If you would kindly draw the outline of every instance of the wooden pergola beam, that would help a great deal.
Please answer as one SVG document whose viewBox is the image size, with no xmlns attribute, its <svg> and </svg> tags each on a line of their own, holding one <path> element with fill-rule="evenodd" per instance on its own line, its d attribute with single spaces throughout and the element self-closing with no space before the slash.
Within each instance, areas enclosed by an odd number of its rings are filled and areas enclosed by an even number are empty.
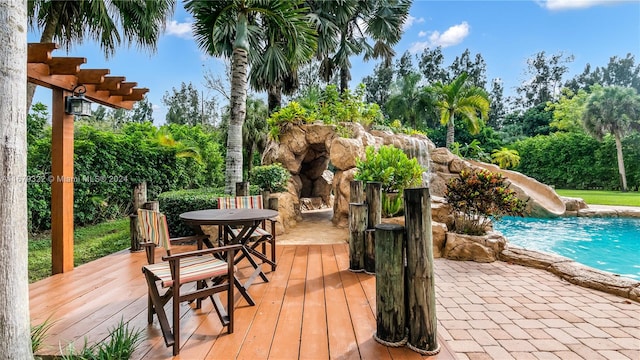
<svg viewBox="0 0 640 360">
<path fill-rule="evenodd" d="M 136 88 L 137 82 L 125 82 L 126 78 L 121 76 L 106 76 L 111 72 L 107 69 L 80 69 L 81 65 L 87 62 L 85 57 L 53 57 L 52 53 L 59 45 L 52 43 L 32 43 L 28 45 L 27 66 L 28 82 L 52 89 L 52 128 L 51 209 L 52 269 L 54 274 L 70 271 L 74 268 L 73 208 L 74 176 L 73 164 L 74 154 L 74 116 L 66 113 L 65 108 L 66 97 L 72 95 L 74 89 L 79 85 L 84 85 L 86 91 L 83 95 L 89 100 L 111 108 L 131 109 L 136 101 L 142 100 L 144 96 L 149 90 L 145 88 Z"/>
</svg>

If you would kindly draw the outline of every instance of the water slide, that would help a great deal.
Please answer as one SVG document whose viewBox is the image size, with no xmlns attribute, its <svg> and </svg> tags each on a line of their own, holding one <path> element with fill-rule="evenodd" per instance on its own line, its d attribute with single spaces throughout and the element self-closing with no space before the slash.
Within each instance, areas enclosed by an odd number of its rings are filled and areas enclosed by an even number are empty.
<svg viewBox="0 0 640 360">
<path fill-rule="evenodd" d="M 532 178 L 517 172 L 508 170 L 502 169 L 495 165 L 471 160 L 467 160 L 471 165 L 497 173 L 501 173 L 511 184 L 510 188 L 514 190 L 521 199 L 529 199 L 527 207 L 532 217 L 555 217 L 563 215 L 565 211 L 565 204 L 556 192 L 550 187 Z"/>
</svg>

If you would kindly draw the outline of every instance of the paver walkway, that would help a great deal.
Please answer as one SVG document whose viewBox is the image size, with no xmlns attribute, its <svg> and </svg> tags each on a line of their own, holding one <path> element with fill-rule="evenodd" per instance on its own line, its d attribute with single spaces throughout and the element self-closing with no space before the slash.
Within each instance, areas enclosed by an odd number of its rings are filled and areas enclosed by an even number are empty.
<svg viewBox="0 0 640 360">
<path fill-rule="evenodd" d="M 438 331 L 460 359 L 589 359 L 625 359 L 640 360 L 640 303 L 595 290 L 585 288 L 569 283 L 546 271 L 502 262 L 481 263 L 435 259 Z M 303 243 L 344 243 L 349 238 L 346 229 L 335 229 L 330 223 L 331 212 L 310 214 L 295 229 L 295 234 L 286 234 L 279 238 L 288 244 Z"/>
<path fill-rule="evenodd" d="M 487 264 L 435 259 L 437 313 L 440 333 L 460 359 L 640 359 L 640 303 L 616 296 L 571 284 L 546 271 L 502 262 L 496 262 Z"/>
</svg>

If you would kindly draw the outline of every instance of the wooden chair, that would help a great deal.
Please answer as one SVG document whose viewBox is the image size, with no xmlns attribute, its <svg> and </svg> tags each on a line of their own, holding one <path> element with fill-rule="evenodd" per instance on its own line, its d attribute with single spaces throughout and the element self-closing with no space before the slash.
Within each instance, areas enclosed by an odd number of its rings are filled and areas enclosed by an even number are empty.
<svg viewBox="0 0 640 360">
<path fill-rule="evenodd" d="M 223 325 L 227 327 L 227 333 L 233 333 L 234 294 L 233 283 L 240 284 L 235 275 L 234 256 L 236 250 L 240 249 L 241 245 L 234 245 L 172 254 L 171 248 L 172 244 L 192 240 L 202 241 L 202 236 L 174 239 L 170 239 L 165 215 L 158 212 L 140 209 L 138 215 L 140 234 L 144 241 L 140 244 L 147 249 L 147 256 L 153 255 L 155 247 L 164 247 L 168 254 L 162 257 L 162 262 L 154 263 L 152 256 L 148 265 L 143 266 L 142 270 L 148 285 L 148 321 L 150 325 L 153 321 L 153 314 L 157 315 L 162 331 L 166 346 L 173 347 L 173 356 L 178 355 L 180 348 L 180 323 L 180 303 L 197 301 L 197 309 L 202 299 L 210 298 Z M 172 315 L 172 327 L 170 326 L 164 306 L 173 298 Z M 227 292 L 227 310 L 222 304 L 216 293 Z M 192 286 L 183 292 L 181 286 Z"/>
<path fill-rule="evenodd" d="M 270 257 L 266 262 L 270 264 L 273 272 L 276 268 L 276 231 L 275 227 L 276 219 L 268 219 L 270 225 L 268 229 L 265 221 L 262 222 L 261 227 L 256 228 L 251 235 L 251 249 L 254 250 L 260 245 L 262 246 L 261 253 L 265 257 Z M 263 199 L 262 195 L 255 195 L 253 196 L 221 197 L 217 199 L 218 209 L 237 209 L 244 208 L 263 209 Z M 266 251 L 266 246 L 267 242 L 270 246 L 270 254 L 268 255 Z M 234 236 L 237 236 L 241 229 L 233 229 Z M 219 227 L 219 240 L 223 237 L 222 229 Z"/>
</svg>

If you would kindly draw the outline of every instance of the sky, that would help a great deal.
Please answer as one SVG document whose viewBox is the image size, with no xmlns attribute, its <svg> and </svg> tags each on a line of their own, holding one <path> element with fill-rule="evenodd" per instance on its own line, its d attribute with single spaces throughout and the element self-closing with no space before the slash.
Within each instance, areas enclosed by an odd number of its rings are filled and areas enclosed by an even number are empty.
<svg viewBox="0 0 640 360">
<path fill-rule="evenodd" d="M 560 0 L 440 1 L 414 0 L 407 20 L 404 25 L 404 36 L 394 48 L 398 59 L 406 50 L 419 56 L 425 48 L 442 47 L 445 67 L 468 48 L 473 56 L 479 52 L 487 63 L 487 81 L 497 78 L 502 80 L 506 96 L 513 95 L 516 87 L 526 80 L 526 60 L 542 50 L 548 55 L 562 53 L 575 56 L 565 80 L 582 72 L 588 62 L 593 67 L 606 66 L 612 56 L 625 57 L 628 52 L 634 55 L 636 64 L 640 63 L 640 0 Z M 120 47 L 112 58 L 106 59 L 97 45 L 89 42 L 66 51 L 62 49 L 55 50 L 52 56 L 79 56 L 88 59 L 81 69 L 106 68 L 111 69 L 110 76 L 125 76 L 128 81 L 138 82 L 138 87 L 149 88 L 148 98 L 154 108 L 154 124 L 165 123 L 166 109 L 162 103 L 162 97 L 173 88 L 179 89 L 181 82 L 192 83 L 208 99 L 216 93 L 205 88 L 203 77 L 206 71 L 223 75 L 225 63 L 220 59 L 210 57 L 200 50 L 191 36 L 192 17 L 183 9 L 182 1 L 177 0 L 176 13 L 167 23 L 165 32 L 160 39 L 155 53 L 135 48 Z M 376 61 L 363 62 L 361 57 L 353 57 L 351 88 L 361 82 L 362 78 L 373 73 Z M 34 99 L 50 107 L 52 91 L 39 86 Z M 38 42 L 40 32 L 31 31 L 28 35 L 28 42 Z"/>
</svg>

